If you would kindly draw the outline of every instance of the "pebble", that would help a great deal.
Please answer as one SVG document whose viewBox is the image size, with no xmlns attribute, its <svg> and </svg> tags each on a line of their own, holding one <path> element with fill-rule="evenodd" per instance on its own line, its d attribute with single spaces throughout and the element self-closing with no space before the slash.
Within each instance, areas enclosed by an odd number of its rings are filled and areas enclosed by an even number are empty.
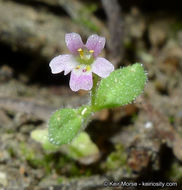
<svg viewBox="0 0 182 190">
<path fill-rule="evenodd" d="M 0 172 L 0 184 L 4 186 L 4 187 L 7 186 L 8 182 L 6 173 L 2 172 Z"/>
</svg>

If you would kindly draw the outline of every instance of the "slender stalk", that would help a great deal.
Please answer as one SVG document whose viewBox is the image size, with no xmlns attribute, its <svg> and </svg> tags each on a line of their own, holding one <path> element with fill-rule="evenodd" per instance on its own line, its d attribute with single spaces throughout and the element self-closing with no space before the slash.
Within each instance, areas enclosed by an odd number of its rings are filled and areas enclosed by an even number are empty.
<svg viewBox="0 0 182 190">
<path fill-rule="evenodd" d="M 93 85 L 91 93 L 91 105 L 93 108 L 95 104 L 96 92 L 97 94 L 98 83 L 100 78 L 96 75 L 94 73 L 93 78 Z"/>
</svg>

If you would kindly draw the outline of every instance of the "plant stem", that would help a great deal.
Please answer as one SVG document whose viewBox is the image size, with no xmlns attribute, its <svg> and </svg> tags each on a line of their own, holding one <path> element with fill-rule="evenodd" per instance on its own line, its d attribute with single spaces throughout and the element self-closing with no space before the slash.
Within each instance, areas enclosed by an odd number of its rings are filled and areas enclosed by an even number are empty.
<svg viewBox="0 0 182 190">
<path fill-rule="evenodd" d="M 95 105 L 95 100 L 98 86 L 99 78 L 98 76 L 94 74 L 93 77 L 93 85 L 91 93 L 91 106 L 94 107 Z"/>
</svg>

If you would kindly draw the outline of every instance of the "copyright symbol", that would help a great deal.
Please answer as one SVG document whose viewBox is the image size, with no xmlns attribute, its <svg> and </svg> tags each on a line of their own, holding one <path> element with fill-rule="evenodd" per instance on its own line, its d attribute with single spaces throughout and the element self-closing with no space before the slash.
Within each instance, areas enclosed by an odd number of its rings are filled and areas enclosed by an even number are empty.
<svg viewBox="0 0 182 190">
<path fill-rule="evenodd" d="M 104 181 L 103 185 L 106 187 L 109 185 L 109 181 Z"/>
</svg>

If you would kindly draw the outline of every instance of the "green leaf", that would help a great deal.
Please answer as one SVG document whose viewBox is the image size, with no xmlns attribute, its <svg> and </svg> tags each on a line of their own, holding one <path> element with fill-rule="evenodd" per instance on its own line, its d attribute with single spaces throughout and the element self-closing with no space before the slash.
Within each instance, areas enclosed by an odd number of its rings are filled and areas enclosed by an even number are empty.
<svg viewBox="0 0 182 190">
<path fill-rule="evenodd" d="M 94 144 L 90 137 L 86 132 L 81 132 L 69 145 L 69 153 L 71 154 L 68 154 L 73 156 L 71 157 L 78 158 L 85 157 L 93 155 L 99 154 L 99 150 L 95 143 Z"/>
<path fill-rule="evenodd" d="M 48 139 L 48 130 L 47 128 L 45 129 L 36 129 L 31 132 L 31 138 L 36 141 L 42 144 L 43 148 L 48 151 L 55 151 L 59 149 L 60 147 L 56 145 L 50 143 Z"/>
<path fill-rule="evenodd" d="M 120 106 L 125 105 L 132 102 L 137 96 L 141 94 L 144 88 L 147 78 L 147 77 L 142 65 L 138 63 L 134 64 L 134 65 L 122 68 L 123 69 L 118 69 L 112 72 L 109 77 L 106 78 L 101 80 L 100 85 L 97 91 L 96 96 L 95 103 L 92 108 L 96 111 L 106 108 L 111 108 Z"/>
<path fill-rule="evenodd" d="M 79 131 L 81 127 L 82 122 L 82 118 L 81 116 L 76 109 L 71 109 L 67 108 L 65 109 L 61 109 L 56 111 L 51 117 L 49 121 L 49 127 L 48 132 L 49 132 L 48 136 L 49 140 L 52 144 L 60 145 L 69 143 L 75 137 Z"/>
</svg>

